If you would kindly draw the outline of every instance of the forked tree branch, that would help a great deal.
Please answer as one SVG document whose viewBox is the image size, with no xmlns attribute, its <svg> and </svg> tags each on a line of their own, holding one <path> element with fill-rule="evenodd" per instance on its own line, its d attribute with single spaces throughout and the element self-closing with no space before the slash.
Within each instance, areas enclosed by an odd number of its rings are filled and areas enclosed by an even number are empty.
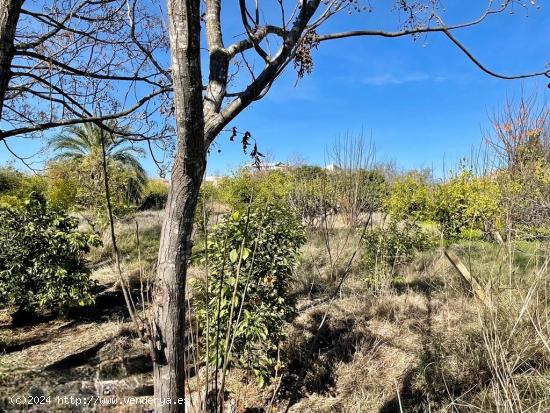
<svg viewBox="0 0 550 413">
<path fill-rule="evenodd" d="M 496 78 L 509 80 L 545 76 L 550 77 L 550 70 L 514 75 L 501 74 L 488 68 L 454 36 L 451 32 L 475 26 L 480 24 L 492 15 L 500 13 L 507 9 L 514 0 L 507 0 L 500 4 L 498 8 L 493 8 L 493 0 L 489 0 L 486 8 L 478 18 L 467 22 L 453 25 L 445 25 L 440 17 L 433 10 L 430 19 L 439 22 L 439 26 L 423 26 L 394 31 L 372 30 L 358 30 L 317 35 L 314 31 L 330 17 L 344 9 L 336 1 L 330 2 L 324 12 L 312 23 L 309 22 L 317 12 L 320 5 L 318 1 L 298 1 L 297 13 L 290 31 L 271 25 L 266 25 L 253 28 L 248 24 L 249 19 L 254 21 L 246 8 L 245 0 L 239 0 L 242 21 L 246 30 L 247 38 L 224 49 L 229 58 L 233 59 L 240 53 L 253 49 L 266 64 L 260 73 L 256 76 L 252 76 L 252 80 L 242 92 L 231 94 L 236 97 L 224 107 L 216 111 L 217 115 L 207 117 L 205 125 L 206 138 L 210 144 L 218 133 L 245 108 L 255 101 L 261 99 L 284 69 L 295 57 L 296 49 L 304 40 L 308 34 L 313 33 L 316 42 L 320 42 L 355 37 L 380 37 L 393 38 L 430 33 L 442 33 L 457 47 L 481 70 L 485 73 Z M 275 54 L 270 56 L 260 47 L 260 43 L 267 38 L 270 33 L 281 37 L 283 44 Z M 225 99 L 230 97 L 229 93 L 224 95 Z"/>
<path fill-rule="evenodd" d="M 0 130 L 0 141 L 13 136 L 23 135 L 35 132 L 39 132 L 60 127 L 86 123 L 93 123 L 97 124 L 109 120 L 122 118 L 131 114 L 139 109 L 155 97 L 166 93 L 171 92 L 171 88 L 165 88 L 159 89 L 142 98 L 133 106 L 122 111 L 112 113 L 104 115 L 86 116 L 68 119 L 63 119 L 36 124 L 28 126 L 4 131 Z M 152 139 L 152 137 L 137 137 L 132 140 L 147 140 Z"/>
</svg>

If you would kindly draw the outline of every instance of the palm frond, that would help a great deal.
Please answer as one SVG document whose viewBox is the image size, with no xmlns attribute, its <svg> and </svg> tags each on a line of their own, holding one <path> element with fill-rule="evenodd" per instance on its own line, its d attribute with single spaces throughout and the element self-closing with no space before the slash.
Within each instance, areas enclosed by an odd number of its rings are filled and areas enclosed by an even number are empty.
<svg viewBox="0 0 550 413">
<path fill-rule="evenodd" d="M 56 136 L 50 140 L 50 147 L 55 151 L 60 151 L 71 150 L 79 152 L 83 155 L 87 154 L 90 151 L 86 144 L 76 137 L 64 134 L 60 135 Z"/>
<path fill-rule="evenodd" d="M 147 175 L 138 158 L 140 156 L 144 156 L 145 152 L 142 148 L 128 144 L 127 140 L 121 139 L 115 135 L 102 130 L 99 126 L 91 123 L 87 123 L 83 125 L 66 127 L 61 134 L 53 138 L 50 142 L 50 146 L 57 153 L 53 160 L 64 161 L 82 159 L 89 157 L 95 154 L 101 154 L 102 148 L 102 138 L 105 145 L 107 158 L 120 163 L 123 167 L 128 169 L 133 176 L 131 185 L 135 188 L 131 192 L 139 192 L 142 190 L 147 178 Z M 123 130 L 117 126 L 116 121 L 109 121 L 106 126 L 110 129 L 115 130 Z M 124 129 L 124 134 L 128 134 L 128 131 Z"/>
<path fill-rule="evenodd" d="M 52 158 L 52 161 L 69 161 L 80 160 L 86 158 L 84 157 L 86 156 L 79 152 L 67 151 L 66 152 L 60 153 L 56 155 Z"/>
<path fill-rule="evenodd" d="M 130 153 L 124 152 L 119 151 L 112 156 L 112 160 L 113 159 L 119 162 L 124 166 L 129 168 L 135 173 L 138 180 L 142 182 L 145 182 L 147 178 L 147 175 L 145 170 L 138 159 Z"/>
</svg>

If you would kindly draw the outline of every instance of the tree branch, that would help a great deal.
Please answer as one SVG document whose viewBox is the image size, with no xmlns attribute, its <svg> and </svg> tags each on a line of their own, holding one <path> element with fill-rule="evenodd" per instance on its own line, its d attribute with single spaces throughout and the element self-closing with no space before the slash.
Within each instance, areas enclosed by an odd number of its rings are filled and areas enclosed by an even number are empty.
<svg viewBox="0 0 550 413">
<path fill-rule="evenodd" d="M 107 120 L 115 119 L 127 116 L 136 111 L 152 99 L 162 94 L 170 92 L 171 88 L 166 87 L 155 91 L 139 100 L 135 105 L 125 110 L 107 115 L 97 116 L 90 116 L 79 118 L 69 119 L 65 119 L 37 124 L 36 125 L 17 128 L 5 131 L 0 130 L 0 141 L 12 136 L 21 135 L 50 129 L 65 126 L 86 123 L 96 123 L 103 122 Z M 152 139 L 150 138 L 145 138 L 136 140 L 141 140 Z"/>
</svg>

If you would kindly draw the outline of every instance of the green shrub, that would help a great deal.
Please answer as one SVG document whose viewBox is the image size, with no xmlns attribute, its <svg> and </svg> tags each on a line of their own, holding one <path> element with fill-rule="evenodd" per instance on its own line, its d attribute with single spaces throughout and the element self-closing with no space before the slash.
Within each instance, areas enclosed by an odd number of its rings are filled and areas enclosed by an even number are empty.
<svg viewBox="0 0 550 413">
<path fill-rule="evenodd" d="M 378 211 L 383 207 L 383 203 L 389 194 L 389 186 L 382 171 L 377 169 L 370 170 L 362 170 L 358 172 L 360 177 L 361 189 L 361 196 L 366 200 L 364 207 L 366 211 Z"/>
<path fill-rule="evenodd" d="M 430 212 L 430 191 L 424 175 L 416 172 L 412 172 L 397 179 L 393 182 L 389 196 L 385 200 L 384 205 L 385 209 L 394 220 L 400 220 L 407 219 L 415 221 L 420 221 L 429 218 Z"/>
<path fill-rule="evenodd" d="M 253 372 L 261 386 L 270 377 L 277 366 L 277 346 L 283 335 L 284 321 L 293 313 L 294 307 L 289 295 L 289 288 L 299 249 L 305 240 L 303 229 L 294 216 L 285 208 L 264 206 L 243 214 L 236 212 L 212 229 L 208 239 L 208 250 L 200 253 L 200 260 L 208 265 L 210 276 L 207 289 L 200 280 L 193 281 L 197 291 L 195 305 L 202 329 L 206 331 L 207 321 L 209 325 L 209 343 L 210 353 L 204 356 L 214 365 L 223 366 L 224 360 L 226 337 L 231 337 L 232 346 L 227 362 L 228 366 L 239 366 Z"/>
<path fill-rule="evenodd" d="M 318 176 L 305 177 L 303 171 L 294 176 L 291 189 L 289 196 L 289 203 L 306 225 L 311 226 L 314 224 L 315 220 L 322 216 L 325 210 L 334 210 L 336 202 L 330 187 L 327 183 L 326 174 L 321 174 Z"/>
<path fill-rule="evenodd" d="M 289 202 L 306 224 L 311 225 L 326 212 L 331 213 L 337 212 L 341 214 L 349 225 L 357 224 L 362 213 L 374 212 L 380 210 L 383 200 L 387 197 L 388 186 L 382 172 L 376 169 L 361 169 L 357 170 L 345 169 L 338 169 L 329 172 L 322 168 L 315 166 L 301 166 L 292 171 L 290 175 L 292 179 L 289 194 Z"/>
<path fill-rule="evenodd" d="M 288 197 L 291 190 L 291 180 L 288 173 L 280 170 L 251 172 L 247 169 L 240 169 L 234 176 L 221 178 L 217 188 L 217 194 L 219 201 L 225 204 L 234 210 L 245 211 L 248 205 L 251 201 L 258 205 L 264 205 L 268 203 L 273 205 L 288 206 Z"/>
<path fill-rule="evenodd" d="M 156 210 L 160 210 L 164 208 L 168 199 L 169 187 L 164 180 L 158 179 L 149 179 L 146 185 L 144 190 L 140 207 L 140 210 L 147 210 L 151 209 Z"/>
<path fill-rule="evenodd" d="M 22 173 L 18 171 L 14 168 L 8 165 L 0 168 L 0 194 L 4 195 L 7 194 L 14 194 L 21 188 L 24 177 Z"/>
<path fill-rule="evenodd" d="M 103 164 L 96 159 L 91 157 L 78 160 L 61 160 L 48 163 L 47 184 L 47 191 L 48 201 L 53 205 L 79 212 L 89 220 L 106 226 L 107 221 Z M 117 160 L 110 159 L 108 163 L 108 173 L 111 203 L 112 209 L 115 217 L 120 217 L 136 211 L 141 202 L 141 194 L 142 188 L 138 188 L 139 183 L 133 170 Z"/>
<path fill-rule="evenodd" d="M 21 201 L 31 192 L 35 192 L 41 194 L 45 194 L 47 190 L 47 181 L 44 176 L 38 175 L 32 175 L 23 173 L 8 165 L 4 167 L 0 167 L 0 205 L 7 207 L 10 206 L 19 206 L 23 203 Z"/>
<path fill-rule="evenodd" d="M 50 163 L 47 174 L 48 187 L 47 194 L 47 199 L 49 203 L 58 207 L 64 210 L 71 210 L 76 208 L 77 198 L 80 186 L 77 177 L 75 169 L 75 164 L 71 162 L 60 162 L 58 163 Z"/>
<path fill-rule="evenodd" d="M 327 174 L 327 170 L 319 166 L 315 165 L 302 165 L 295 168 L 292 172 L 292 176 L 295 181 L 310 181 L 318 179 L 326 179 Z"/>
<path fill-rule="evenodd" d="M 500 192 L 497 184 L 487 177 L 476 177 L 470 170 L 463 170 L 448 181 L 437 186 L 434 192 L 432 210 L 433 219 L 438 222 L 445 237 L 449 239 L 460 238 L 463 231 L 474 229 L 484 231 L 495 224 L 501 214 Z"/>
<path fill-rule="evenodd" d="M 516 225 L 516 235 L 517 239 L 521 240 L 530 241 L 546 241 L 550 240 L 550 226 L 540 226 L 520 225 Z"/>
<path fill-rule="evenodd" d="M 328 184 L 329 188 L 328 192 L 333 194 L 335 201 L 336 210 L 342 217 L 347 225 L 352 226 L 357 226 L 361 221 L 361 215 L 364 213 L 374 212 L 379 210 L 386 195 L 387 188 L 384 176 L 380 171 L 373 169 L 358 169 L 342 168 L 327 174 Z"/>
<path fill-rule="evenodd" d="M 365 246 L 362 261 L 364 268 L 367 273 L 366 278 L 371 287 L 377 289 L 381 287 L 384 281 L 390 280 L 397 275 L 399 269 L 405 264 L 411 262 L 417 252 L 426 250 L 433 246 L 433 241 L 427 233 L 416 223 L 406 221 L 399 223 L 392 219 L 387 226 L 373 229 L 366 234 L 364 242 Z"/>
<path fill-rule="evenodd" d="M 69 217 L 64 213 L 48 206 L 41 196 L 31 192 L 30 197 L 19 207 L 0 208 L 0 293 L 0 306 L 16 305 L 21 312 L 32 312 L 39 309 L 63 310 L 71 306 L 88 304 L 93 300 L 89 290 L 94 286 L 90 279 L 84 256 L 91 246 L 99 245 L 99 240 L 94 235 L 81 233 L 76 230 L 78 222 L 75 218 Z"/>
<path fill-rule="evenodd" d="M 531 161 L 521 167 L 510 170 L 504 169 L 496 173 L 495 177 L 502 195 L 502 202 L 506 210 L 506 226 L 508 230 L 516 230 L 520 236 L 528 236 L 531 228 L 535 234 L 542 229 L 542 239 L 546 239 L 544 233 L 550 231 L 550 210 L 547 206 L 550 202 L 550 162 L 544 158 Z"/>
<path fill-rule="evenodd" d="M 481 230 L 476 228 L 461 228 L 460 233 L 460 238 L 464 240 L 482 240 L 485 233 Z"/>
<path fill-rule="evenodd" d="M 195 210 L 194 221 L 197 227 L 197 238 L 203 237 L 206 233 L 212 217 L 216 209 L 215 203 L 218 198 L 218 188 L 212 182 L 203 182 L 200 189 L 197 205 Z"/>
</svg>

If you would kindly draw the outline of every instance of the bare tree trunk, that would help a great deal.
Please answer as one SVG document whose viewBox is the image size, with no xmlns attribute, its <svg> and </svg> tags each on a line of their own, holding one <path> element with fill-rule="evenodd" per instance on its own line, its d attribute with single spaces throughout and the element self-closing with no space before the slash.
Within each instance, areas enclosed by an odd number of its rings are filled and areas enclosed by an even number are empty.
<svg viewBox="0 0 550 413">
<path fill-rule="evenodd" d="M 165 413 L 184 412 L 186 407 L 181 403 L 185 395 L 185 325 L 186 303 L 185 299 L 187 264 L 191 249 L 191 235 L 193 224 L 194 213 L 206 165 L 207 144 L 205 139 L 202 98 L 202 83 L 200 61 L 200 0 L 168 0 L 169 28 L 171 48 L 175 116 L 177 128 L 178 142 L 171 179 L 171 188 L 167 203 L 161 237 L 156 280 L 153 293 L 154 335 L 156 354 L 154 371 L 155 397 L 163 403 L 157 402 L 157 412 Z M 173 403 L 166 403 L 169 398 Z"/>
<path fill-rule="evenodd" d="M 0 0 L 0 118 L 1 120 L 4 100 L 11 74 L 11 64 L 14 53 L 14 42 L 16 29 L 22 6 L 24 0 Z"/>
</svg>

